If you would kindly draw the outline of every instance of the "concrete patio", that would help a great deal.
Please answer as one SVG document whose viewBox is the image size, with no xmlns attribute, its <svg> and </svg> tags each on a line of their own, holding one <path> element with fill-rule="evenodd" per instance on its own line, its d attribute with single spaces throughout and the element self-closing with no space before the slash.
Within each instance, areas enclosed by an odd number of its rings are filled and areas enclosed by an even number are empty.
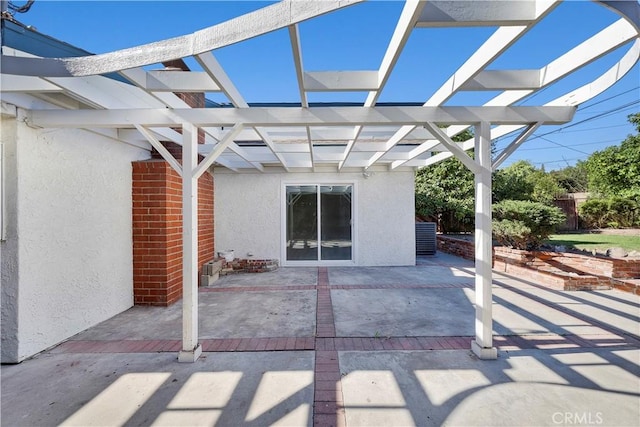
<svg viewBox="0 0 640 427">
<path fill-rule="evenodd" d="M 204 354 L 195 364 L 176 363 L 181 337 L 181 307 L 135 307 L 21 364 L 2 366 L 2 426 L 82 425 L 319 425 L 375 426 L 482 425 L 640 425 L 640 297 L 618 291 L 564 292 L 495 273 L 493 290 L 494 343 L 498 348 L 498 361 L 479 361 L 469 349 L 474 333 L 473 263 L 443 253 L 419 259 L 417 267 L 283 268 L 271 273 L 226 276 L 212 287 L 199 289 L 200 338 Z"/>
</svg>

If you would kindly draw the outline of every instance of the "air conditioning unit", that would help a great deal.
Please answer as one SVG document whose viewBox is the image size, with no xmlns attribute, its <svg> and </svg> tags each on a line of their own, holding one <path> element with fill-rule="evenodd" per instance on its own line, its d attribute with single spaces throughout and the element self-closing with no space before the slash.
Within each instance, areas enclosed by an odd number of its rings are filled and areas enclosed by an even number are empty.
<svg viewBox="0 0 640 427">
<path fill-rule="evenodd" d="M 419 222 L 415 224 L 416 232 L 416 255 L 435 255 L 437 247 L 436 236 L 436 223 L 432 222 Z"/>
</svg>

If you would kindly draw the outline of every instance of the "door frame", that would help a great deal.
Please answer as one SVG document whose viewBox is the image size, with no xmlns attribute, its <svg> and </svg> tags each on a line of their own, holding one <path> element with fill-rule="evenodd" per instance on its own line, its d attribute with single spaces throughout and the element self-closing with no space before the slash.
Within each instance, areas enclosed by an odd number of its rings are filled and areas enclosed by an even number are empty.
<svg viewBox="0 0 640 427">
<path fill-rule="evenodd" d="M 309 266 L 352 266 L 356 265 L 357 256 L 358 216 L 358 193 L 357 182 L 349 180 L 324 180 L 308 180 L 282 181 L 280 202 L 281 212 L 281 234 L 280 239 L 281 245 L 281 266 L 296 266 L 304 267 Z M 352 245 L 351 250 L 351 260 L 300 260 L 302 261 L 287 260 L 287 235 L 287 208 L 286 204 L 287 200 L 286 190 L 287 186 L 295 186 L 308 185 L 317 186 L 350 185 L 352 188 L 351 211 L 352 224 L 351 225 L 351 241 Z M 320 205 L 318 205 L 318 210 L 320 209 Z M 317 232 L 320 233 L 320 228 Z"/>
</svg>

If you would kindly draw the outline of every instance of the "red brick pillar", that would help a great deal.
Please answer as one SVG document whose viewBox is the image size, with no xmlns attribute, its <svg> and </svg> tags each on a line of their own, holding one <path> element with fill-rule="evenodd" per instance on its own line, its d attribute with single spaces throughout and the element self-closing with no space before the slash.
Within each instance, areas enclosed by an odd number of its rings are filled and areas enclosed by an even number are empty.
<svg viewBox="0 0 640 427">
<path fill-rule="evenodd" d="M 182 297 L 182 243 L 181 178 L 165 160 L 153 160 L 133 162 L 133 245 L 134 303 L 138 305 L 170 305 Z M 213 177 L 207 172 L 199 180 L 199 196 L 198 231 L 199 239 L 198 262 L 199 268 L 214 258 Z"/>
</svg>

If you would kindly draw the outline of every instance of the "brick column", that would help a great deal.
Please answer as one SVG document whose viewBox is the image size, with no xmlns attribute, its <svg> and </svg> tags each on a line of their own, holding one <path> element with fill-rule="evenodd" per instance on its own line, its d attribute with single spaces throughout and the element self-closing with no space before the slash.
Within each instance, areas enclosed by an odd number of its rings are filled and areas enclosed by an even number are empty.
<svg viewBox="0 0 640 427">
<path fill-rule="evenodd" d="M 138 305 L 155 305 L 168 306 L 182 297 L 182 247 L 181 178 L 165 160 L 153 160 L 133 162 L 133 241 L 134 303 Z M 198 215 L 199 239 L 198 261 L 199 269 L 214 258 L 213 177 L 206 172 L 199 180 L 199 211 Z"/>
</svg>

